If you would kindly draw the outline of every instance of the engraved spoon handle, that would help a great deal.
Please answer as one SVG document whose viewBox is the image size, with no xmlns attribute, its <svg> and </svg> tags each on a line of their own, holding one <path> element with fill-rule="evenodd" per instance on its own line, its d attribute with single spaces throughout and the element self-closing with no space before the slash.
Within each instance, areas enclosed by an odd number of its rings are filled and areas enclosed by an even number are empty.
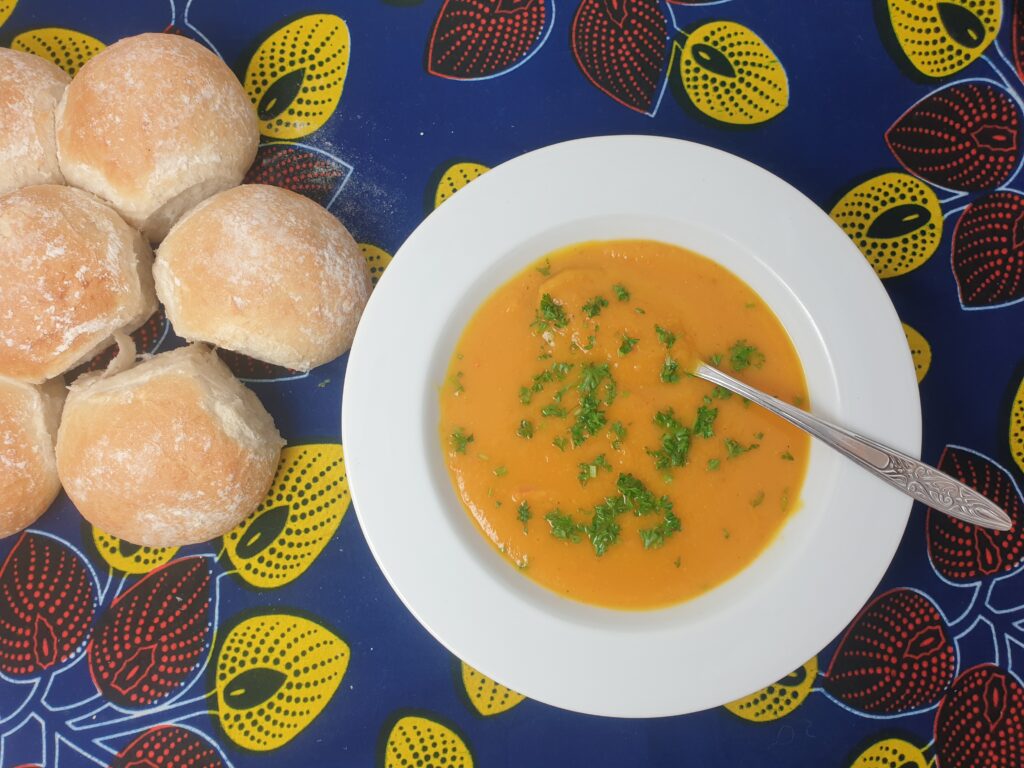
<svg viewBox="0 0 1024 768">
<path fill-rule="evenodd" d="M 699 363 L 693 373 L 697 377 L 721 386 L 748 399 L 804 430 L 911 497 L 938 511 L 975 525 L 1004 531 L 1012 528 L 1012 521 L 1003 510 L 973 489 L 937 469 L 882 444 L 824 420 L 756 389 L 705 363 Z"/>
</svg>

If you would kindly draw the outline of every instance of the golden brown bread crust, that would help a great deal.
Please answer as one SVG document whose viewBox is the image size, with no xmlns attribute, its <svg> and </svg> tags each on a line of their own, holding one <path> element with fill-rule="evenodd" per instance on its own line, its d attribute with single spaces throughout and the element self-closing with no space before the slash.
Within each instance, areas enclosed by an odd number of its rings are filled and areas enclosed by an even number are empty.
<svg viewBox="0 0 1024 768">
<path fill-rule="evenodd" d="M 57 425 L 65 391 L 61 382 L 52 382 L 42 388 L 0 377 L 0 538 L 8 536 L 25 528 L 37 520 L 54 500 L 60 489 L 55 460 L 54 447 Z"/>
<path fill-rule="evenodd" d="M 150 248 L 138 232 L 123 222 L 114 211 L 86 192 L 66 186 L 44 185 L 23 188 L 0 197 L 0 354 L 0 375 L 38 383 L 62 374 L 109 344 L 115 331 L 133 331 L 157 309 L 152 283 Z"/>
<path fill-rule="evenodd" d="M 273 480 L 283 443 L 270 417 L 254 394 L 240 383 L 209 348 L 194 345 L 155 356 L 120 374 L 84 376 L 71 387 L 57 439 L 57 467 L 69 496 L 84 517 L 101 530 L 141 546 L 177 546 L 209 540 L 230 530 L 257 508 Z"/>
<path fill-rule="evenodd" d="M 57 141 L 61 168 L 67 181 L 105 199 L 153 242 L 160 241 L 176 218 L 205 197 L 239 183 L 255 157 L 258 141 L 258 126 L 254 108 L 234 74 L 214 53 L 198 43 L 178 35 L 149 33 L 122 39 L 87 62 L 73 80 L 57 110 Z"/>
<path fill-rule="evenodd" d="M 354 239 L 336 218 L 316 203 L 289 190 L 263 185 L 245 185 L 217 194 L 192 210 L 176 225 L 160 247 L 154 269 L 157 292 L 177 333 L 187 339 L 203 341 L 291 369 L 306 370 L 334 359 L 350 348 L 358 321 L 372 290 L 368 266 Z"/>
<path fill-rule="evenodd" d="M 70 79 L 61 69 L 49 61 L 28 53 L 0 48 L 0 194 L 30 185 L 63 183 L 57 157 L 54 123 L 55 110 Z"/>
</svg>

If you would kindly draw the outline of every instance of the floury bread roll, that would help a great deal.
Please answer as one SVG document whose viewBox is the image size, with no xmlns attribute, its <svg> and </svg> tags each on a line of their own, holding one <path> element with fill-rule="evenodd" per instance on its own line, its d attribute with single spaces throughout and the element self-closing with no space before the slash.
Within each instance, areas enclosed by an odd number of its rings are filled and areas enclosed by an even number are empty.
<svg viewBox="0 0 1024 768">
<path fill-rule="evenodd" d="M 371 292 L 370 270 L 358 246 L 345 227 L 324 208 L 294 192 L 266 185 L 244 185 L 218 194 L 190 211 L 172 230 L 159 249 L 154 267 L 157 292 L 177 333 L 186 339 L 206 342 L 274 364 L 303 371 L 332 360 L 350 348 L 358 321 Z"/>
<path fill-rule="evenodd" d="M 6 537 L 23 529 L 35 522 L 54 500 L 60 489 L 54 451 L 54 445 L 65 392 L 62 382 L 54 381 L 40 387 L 0 377 L 0 537 Z"/>
<path fill-rule="evenodd" d="M 0 375 L 36 383 L 61 375 L 111 343 L 115 332 L 130 332 L 141 325 L 157 308 L 152 281 L 152 251 L 143 237 L 120 218 L 116 212 L 86 192 L 65 186 L 39 185 L 0 195 Z"/>
<path fill-rule="evenodd" d="M 58 472 L 67 493 L 83 516 L 100 530 L 138 545 L 154 547 L 179 546 L 208 540 L 228 532 L 257 508 L 273 481 L 283 442 L 271 418 L 254 393 L 239 382 L 209 347 L 193 345 L 157 355 L 121 373 L 83 375 L 72 386 L 63 413 L 56 448 Z"/>
<path fill-rule="evenodd" d="M 206 197 L 239 183 L 256 155 L 259 125 L 252 105 L 235 75 L 214 53 L 198 43 L 176 34 L 148 33 L 120 40 L 88 61 L 74 78 L 57 110 L 56 127 L 60 166 L 67 182 L 102 197 L 152 241 L 159 242 L 180 215 Z"/>
<path fill-rule="evenodd" d="M 0 194 L 29 185 L 64 183 L 58 164 L 54 125 L 55 110 L 70 80 L 67 74 L 51 62 L 31 54 L 0 47 Z"/>
</svg>

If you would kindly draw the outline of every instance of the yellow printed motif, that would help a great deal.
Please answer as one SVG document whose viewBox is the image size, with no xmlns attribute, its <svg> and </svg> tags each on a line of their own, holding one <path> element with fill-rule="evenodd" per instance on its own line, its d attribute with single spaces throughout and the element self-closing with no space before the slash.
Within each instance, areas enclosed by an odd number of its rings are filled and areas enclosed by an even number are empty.
<svg viewBox="0 0 1024 768">
<path fill-rule="evenodd" d="M 346 672 L 350 656 L 347 644 L 323 626 L 303 618 L 286 614 L 268 614 L 247 619 L 229 632 L 217 657 L 215 678 L 218 713 L 223 732 L 238 746 L 255 751 L 270 751 L 285 745 L 305 729 L 319 714 L 335 694 Z"/>
<path fill-rule="evenodd" d="M 386 268 L 392 261 L 393 256 L 377 246 L 367 243 L 360 243 L 359 246 L 368 264 L 370 271 L 372 285 L 375 286 Z"/>
<path fill-rule="evenodd" d="M 751 30 L 735 22 L 717 21 L 702 25 L 691 33 L 682 47 L 676 46 L 679 56 L 679 68 L 683 86 L 689 98 L 698 110 L 713 119 L 730 124 L 747 125 L 762 123 L 775 117 L 785 110 L 789 101 L 788 79 L 781 63 L 772 50 Z"/>
<path fill-rule="evenodd" d="M 911 743 L 899 738 L 885 738 L 871 745 L 854 760 L 849 768 L 928 768 L 929 763 L 920 749 Z"/>
<path fill-rule="evenodd" d="M 932 355 L 930 344 L 921 333 L 904 322 L 903 329 L 909 345 L 915 369 L 917 379 L 919 383 L 924 379 L 931 365 Z"/>
<path fill-rule="evenodd" d="M 256 109 L 261 131 L 265 136 L 278 139 L 296 139 L 307 135 L 322 127 L 336 110 L 341 97 L 349 65 L 351 46 L 349 30 L 345 20 L 330 14 L 311 14 L 291 22 L 265 39 L 252 56 L 245 74 L 244 87 Z"/>
<path fill-rule="evenodd" d="M 1020 470 L 1024 473 L 1024 379 L 1023 377 L 1017 391 L 1011 409 L 1011 414 L 1009 430 L 1009 441 L 1011 454 Z"/>
<path fill-rule="evenodd" d="M 855 187 L 844 195 L 831 211 L 830 216 L 842 228 L 868 260 L 880 278 L 891 278 L 910 272 L 925 263 L 935 253 L 942 235 L 943 221 L 939 200 L 930 186 L 905 173 L 890 172 L 875 177 Z"/>
<path fill-rule="evenodd" d="M 490 169 L 487 166 L 470 162 L 460 162 L 452 165 L 443 172 L 435 191 L 434 204 L 435 208 L 471 182 Z"/>
<path fill-rule="evenodd" d="M 0 0 L 0 27 L 4 24 L 18 3 L 18 0 Z"/>
<path fill-rule="evenodd" d="M 283 451 L 276 476 L 267 496 L 254 513 L 223 537 L 225 550 L 241 577 L 252 586 L 265 589 L 280 587 L 298 578 L 314 562 L 338 528 L 350 505 L 350 497 L 341 444 L 288 445 Z"/>
<path fill-rule="evenodd" d="M 412 766 L 419 768 L 473 768 L 473 757 L 463 739 L 449 728 L 428 718 L 417 716 L 407 716 L 400 719 L 389 733 L 383 758 L 384 768 L 408 768 Z"/>
<path fill-rule="evenodd" d="M 114 569 L 128 574 L 145 574 L 170 561 L 178 551 L 178 547 L 155 548 L 135 545 L 103 532 L 92 526 L 92 536 L 93 542 L 100 556 Z"/>
<path fill-rule="evenodd" d="M 945 77 L 957 73 L 979 58 L 995 39 L 1001 25 L 1003 0 L 888 0 L 889 17 L 898 43 L 913 66 L 924 75 L 935 78 Z"/>
<path fill-rule="evenodd" d="M 474 707 L 481 715 L 488 716 L 495 715 L 510 710 L 526 699 L 524 696 L 494 681 L 464 662 L 461 662 L 462 681 L 467 695 Z"/>
<path fill-rule="evenodd" d="M 51 61 L 73 77 L 86 62 L 106 47 L 100 40 L 80 32 L 69 29 L 53 27 L 26 31 L 16 36 L 11 43 L 11 48 L 35 54 Z M 2 8 L 0 8 L 0 23 L 2 23 Z"/>
<path fill-rule="evenodd" d="M 799 707 L 809 695 L 818 673 L 818 664 L 816 656 L 781 680 L 757 692 L 725 705 L 726 709 L 743 719 L 754 722 L 770 722 L 784 717 Z"/>
</svg>

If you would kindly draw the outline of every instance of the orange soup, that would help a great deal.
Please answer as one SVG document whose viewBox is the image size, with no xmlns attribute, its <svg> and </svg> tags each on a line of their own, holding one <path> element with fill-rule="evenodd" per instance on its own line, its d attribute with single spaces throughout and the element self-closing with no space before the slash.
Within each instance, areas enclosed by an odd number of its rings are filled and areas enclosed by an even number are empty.
<svg viewBox="0 0 1024 768">
<path fill-rule="evenodd" d="M 459 339 L 440 396 L 440 437 L 455 491 L 483 535 L 519 571 L 555 592 L 586 603 L 625 609 L 650 609 L 686 600 L 719 584 L 745 567 L 764 549 L 796 505 L 809 454 L 808 436 L 738 396 L 687 375 L 697 356 L 763 390 L 801 406 L 808 396 L 800 361 L 781 322 L 750 287 L 726 269 L 695 253 L 655 241 L 584 242 L 551 254 L 501 287 L 479 308 Z"/>
</svg>

